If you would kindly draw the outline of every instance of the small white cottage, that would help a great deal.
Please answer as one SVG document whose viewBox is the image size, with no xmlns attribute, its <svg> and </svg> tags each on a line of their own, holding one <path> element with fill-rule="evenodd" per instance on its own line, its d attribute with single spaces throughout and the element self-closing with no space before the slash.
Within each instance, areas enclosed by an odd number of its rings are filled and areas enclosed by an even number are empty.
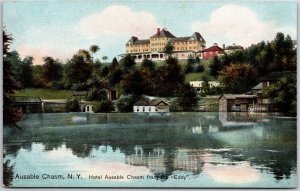
<svg viewBox="0 0 300 191">
<path fill-rule="evenodd" d="M 133 111 L 136 112 L 169 112 L 169 104 L 162 100 L 155 99 L 150 101 L 142 100 L 141 100 L 135 103 L 133 107 Z"/>
</svg>

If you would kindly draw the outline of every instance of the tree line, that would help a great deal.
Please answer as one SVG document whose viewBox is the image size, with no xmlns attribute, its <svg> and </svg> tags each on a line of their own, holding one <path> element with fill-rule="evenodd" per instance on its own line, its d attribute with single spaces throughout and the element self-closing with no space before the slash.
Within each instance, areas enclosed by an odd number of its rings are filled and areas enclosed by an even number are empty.
<svg viewBox="0 0 300 191">
<path fill-rule="evenodd" d="M 186 91 L 188 95 L 193 95 L 192 101 L 186 100 L 182 97 L 181 101 L 177 102 L 176 108 L 180 110 L 190 110 L 196 106 L 197 95 L 193 88 L 185 82 L 185 73 L 183 68 L 179 64 L 178 59 L 171 56 L 173 49 L 172 45 L 166 45 L 166 54 L 169 55 L 162 65 L 158 66 L 156 62 L 146 59 L 141 64 L 137 64 L 130 54 L 126 55 L 118 61 L 115 57 L 111 63 L 102 63 L 99 59 L 95 58 L 95 54 L 100 48 L 96 45 L 92 45 L 88 50 L 84 49 L 79 50 L 69 59 L 64 62 L 49 56 L 44 57 L 42 65 L 33 65 L 33 58 L 29 56 L 21 59 L 17 51 L 11 51 L 4 57 L 11 66 L 10 70 L 14 73 L 14 79 L 19 85 L 18 89 L 29 88 L 45 88 L 61 90 L 88 91 L 86 98 L 89 101 L 95 101 L 99 102 L 99 106 L 95 107 L 101 111 L 105 111 L 113 109 L 112 105 L 107 99 L 106 93 L 103 88 L 115 89 L 119 95 L 123 95 L 124 99 L 123 103 L 117 104 L 121 111 L 132 111 L 132 104 L 136 101 L 143 95 L 162 97 L 175 97 L 183 95 L 181 91 Z M 70 102 L 70 110 L 78 110 L 77 104 Z"/>
<path fill-rule="evenodd" d="M 277 72 L 289 71 L 294 72 L 296 71 L 297 59 L 296 57 L 297 51 L 294 47 L 293 42 L 290 36 L 279 32 L 273 40 L 269 42 L 262 42 L 254 44 L 247 48 L 242 50 L 238 50 L 228 54 L 225 53 L 223 56 L 215 57 L 212 59 L 210 67 L 210 74 L 218 79 L 220 82 L 224 92 L 229 93 L 244 93 L 250 89 L 259 82 L 263 78 L 267 76 L 272 73 Z"/>
<path fill-rule="evenodd" d="M 266 90 L 263 95 L 263 97 L 269 99 L 279 111 L 285 112 L 296 113 L 296 83 L 297 53 L 297 49 L 295 48 L 290 36 L 279 32 L 273 40 L 269 42 L 265 42 L 263 41 L 257 44 L 254 44 L 245 49 L 236 51 L 222 56 L 216 57 L 211 61 L 210 70 L 210 74 L 218 79 L 221 85 L 222 93 L 246 93 L 250 91 L 252 87 L 256 85 L 263 80 L 271 80 L 275 81 Z"/>
</svg>

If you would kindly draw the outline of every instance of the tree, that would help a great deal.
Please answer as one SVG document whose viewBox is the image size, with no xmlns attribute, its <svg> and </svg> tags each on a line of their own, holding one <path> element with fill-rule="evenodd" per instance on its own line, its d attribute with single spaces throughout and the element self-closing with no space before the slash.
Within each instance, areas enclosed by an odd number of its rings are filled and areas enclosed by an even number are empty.
<svg viewBox="0 0 300 191">
<path fill-rule="evenodd" d="M 85 62 L 91 64 L 93 60 L 92 61 L 92 57 L 89 51 L 82 49 L 80 49 L 77 53 L 77 55 L 81 57 L 84 61 Z"/>
<path fill-rule="evenodd" d="M 133 107 L 134 103 L 138 100 L 138 97 L 132 96 L 127 96 L 129 97 L 124 97 L 119 99 L 117 102 L 117 108 L 119 112 L 133 112 Z"/>
<path fill-rule="evenodd" d="M 253 85 L 257 84 L 256 75 L 256 73 L 251 65 L 247 64 L 231 64 L 230 66 L 226 67 L 221 71 L 220 70 L 219 77 L 220 85 L 223 87 L 225 92 L 230 93 L 245 93 L 245 92 L 250 90 L 250 89 Z"/>
<path fill-rule="evenodd" d="M 202 82 L 201 87 L 201 95 L 204 96 L 209 95 L 211 91 L 211 89 L 209 83 L 207 79 L 206 79 Z"/>
<path fill-rule="evenodd" d="M 200 73 L 204 72 L 204 66 L 200 63 L 196 63 L 194 67 L 194 72 Z"/>
<path fill-rule="evenodd" d="M 196 56 L 195 61 L 195 63 L 200 63 L 201 61 L 199 57 L 200 56 Z"/>
<path fill-rule="evenodd" d="M 174 48 L 174 47 L 171 42 L 168 42 L 165 47 L 164 49 L 164 53 L 170 57 L 172 55 Z"/>
<path fill-rule="evenodd" d="M 95 54 L 97 52 L 101 49 L 100 48 L 98 45 L 91 45 L 89 49 L 91 53 Z"/>
<path fill-rule="evenodd" d="M 32 68 L 33 62 L 33 57 L 29 56 L 27 56 L 27 57 L 23 59 L 21 66 L 20 75 L 20 80 L 24 88 L 32 87 L 33 85 L 33 66 Z"/>
<path fill-rule="evenodd" d="M 143 60 L 141 64 L 141 70 L 155 70 L 155 64 L 152 60 L 148 60 L 147 58 Z"/>
<path fill-rule="evenodd" d="M 187 73 L 185 74 L 190 73 L 194 71 L 194 66 L 193 68 L 195 61 L 191 56 L 189 56 L 187 62 L 187 64 L 185 65 L 184 72 Z"/>
<path fill-rule="evenodd" d="M 114 110 L 114 107 L 113 102 L 112 102 L 109 100 L 101 100 L 101 101 L 97 103 L 95 107 L 95 111 L 96 113 L 103 112 L 110 112 Z"/>
<path fill-rule="evenodd" d="M 92 66 L 88 61 L 88 57 L 82 55 L 82 53 L 80 54 L 75 54 L 72 58 L 72 59 L 67 62 L 66 71 L 65 69 L 67 79 L 71 82 L 69 83 L 83 83 L 91 76 L 92 70 Z"/>
<path fill-rule="evenodd" d="M 80 110 L 80 106 L 78 100 L 74 99 L 72 100 L 68 100 L 66 103 L 65 108 L 66 112 L 79 112 Z"/>
<path fill-rule="evenodd" d="M 135 67 L 136 64 L 134 60 L 131 56 L 132 55 L 128 54 L 120 61 L 122 70 L 126 73 L 127 72 Z"/>
<path fill-rule="evenodd" d="M 20 82 L 21 81 L 20 76 L 21 78 L 22 66 L 22 59 L 20 57 L 18 52 L 16 51 L 12 51 L 8 53 L 10 54 L 6 57 L 6 58 L 9 63 L 11 63 L 12 67 L 14 71 L 16 80 Z"/>
<path fill-rule="evenodd" d="M 105 63 L 108 59 L 108 57 L 107 56 L 103 56 L 102 59 Z"/>
<path fill-rule="evenodd" d="M 181 68 L 178 62 L 178 59 L 171 57 L 170 57 L 165 61 L 166 63 L 166 67 L 162 67 L 161 70 L 162 80 L 158 83 L 160 83 L 160 89 L 161 95 L 159 96 L 174 96 L 175 90 L 177 90 L 182 83 L 183 85 L 184 79 L 184 75 L 181 70 Z"/>
<path fill-rule="evenodd" d="M 269 86 L 264 93 L 265 98 L 269 98 L 271 103 L 282 112 L 288 112 L 294 114 L 296 114 L 297 110 L 297 90 L 296 79 L 296 75 L 287 75 L 282 78 L 277 82 Z"/>
<path fill-rule="evenodd" d="M 100 72 L 103 77 L 104 77 L 108 76 L 109 72 L 109 66 L 104 66 L 101 70 Z"/>
<path fill-rule="evenodd" d="M 110 72 L 107 78 L 108 78 L 110 84 L 113 86 L 119 83 L 120 83 L 120 82 L 122 79 L 123 72 L 119 67 Z"/>
<path fill-rule="evenodd" d="M 20 82 L 16 80 L 16 78 L 12 64 L 9 59 L 9 47 L 12 41 L 13 40 L 11 36 L 9 35 L 4 31 L 3 32 L 3 124 L 6 125 L 14 125 L 12 126 L 18 127 L 17 123 L 22 117 L 22 111 L 11 106 L 10 105 L 11 100 L 10 96 L 15 93 L 15 91 L 19 90 L 21 89 Z"/>
<path fill-rule="evenodd" d="M 112 71 L 116 69 L 119 65 L 119 64 L 118 60 L 114 57 L 110 66 L 109 65 L 109 70 Z"/>
<path fill-rule="evenodd" d="M 158 72 L 157 71 L 155 67 L 155 63 L 152 60 L 144 59 L 142 63 L 141 62 L 140 73 L 142 77 L 142 78 L 141 82 L 144 90 L 144 93 L 148 95 L 155 95 L 156 90 L 155 88 L 155 84 L 157 84 L 156 79 L 156 75 L 160 75 L 156 73 Z M 158 79 L 157 81 L 159 81 Z"/>
<path fill-rule="evenodd" d="M 186 111 L 190 111 L 194 109 L 197 105 L 199 100 L 199 98 L 195 89 L 188 84 L 182 84 L 178 90 L 176 92 L 176 105 L 178 105 L 181 110 Z"/>
<path fill-rule="evenodd" d="M 92 88 L 88 91 L 87 98 L 86 97 L 87 101 L 98 101 L 105 100 L 107 99 L 107 95 L 105 90 L 104 89 L 94 88 L 96 87 Z"/>
<path fill-rule="evenodd" d="M 216 56 L 215 56 L 212 61 L 209 67 L 210 67 L 210 74 L 215 77 L 218 76 L 219 72 L 222 68 L 222 65 L 218 57 Z"/>
<path fill-rule="evenodd" d="M 124 74 L 124 76 L 122 80 L 121 81 L 121 86 L 125 93 L 130 94 L 138 95 L 142 95 L 144 92 L 144 88 L 142 83 L 143 79 L 143 78 L 138 70 L 135 70 L 127 74 Z"/>
<path fill-rule="evenodd" d="M 53 60 L 55 59 L 51 57 L 45 57 L 43 58 L 44 62 L 44 66 L 43 64 L 44 69 L 43 74 L 44 78 L 49 82 L 53 82 L 61 80 L 61 79 L 63 75 L 63 67 L 61 63 L 57 60 Z"/>
</svg>

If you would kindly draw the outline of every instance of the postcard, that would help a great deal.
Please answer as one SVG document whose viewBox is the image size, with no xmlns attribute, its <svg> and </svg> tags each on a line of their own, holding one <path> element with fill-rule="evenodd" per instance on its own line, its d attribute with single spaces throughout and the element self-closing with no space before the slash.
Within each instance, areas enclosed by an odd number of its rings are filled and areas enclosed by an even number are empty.
<svg viewBox="0 0 300 191">
<path fill-rule="evenodd" d="M 277 1 L 158 1 L 111 0 L 23 1 L 3 1 L 3 187 L 18 188 L 59 187 L 110 188 L 297 188 L 297 76 L 297 2 Z"/>
</svg>

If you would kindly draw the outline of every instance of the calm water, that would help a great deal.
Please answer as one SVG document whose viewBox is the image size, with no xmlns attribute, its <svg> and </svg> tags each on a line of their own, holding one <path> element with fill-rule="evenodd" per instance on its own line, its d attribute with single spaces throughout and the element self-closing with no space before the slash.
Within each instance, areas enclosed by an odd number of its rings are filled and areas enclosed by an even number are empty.
<svg viewBox="0 0 300 191">
<path fill-rule="evenodd" d="M 69 187 L 169 187 L 173 186 L 182 187 L 297 187 L 296 160 L 296 119 L 261 114 L 257 115 L 249 115 L 242 113 L 173 113 L 161 115 L 133 114 L 85 114 L 69 113 L 67 114 L 35 114 L 29 115 L 19 123 L 23 130 L 4 128 L 4 161 L 10 160 L 9 166 L 14 166 L 7 172 L 12 173 L 13 178 L 11 182 L 11 187 L 46 187 L 50 186 Z M 24 175 L 40 176 L 38 179 L 20 179 Z M 120 179 L 106 179 L 112 176 L 118 176 Z"/>
</svg>

